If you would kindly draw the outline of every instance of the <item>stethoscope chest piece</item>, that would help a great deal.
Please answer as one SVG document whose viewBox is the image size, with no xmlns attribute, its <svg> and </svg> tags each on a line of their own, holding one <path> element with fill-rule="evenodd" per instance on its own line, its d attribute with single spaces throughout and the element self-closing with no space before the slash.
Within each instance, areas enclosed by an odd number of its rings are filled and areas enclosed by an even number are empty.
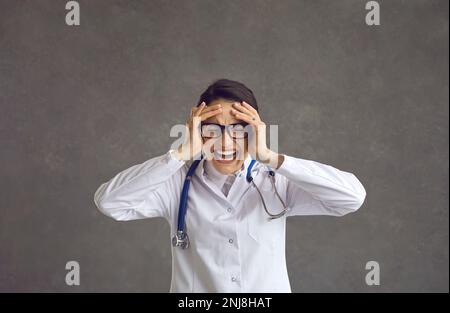
<svg viewBox="0 0 450 313">
<path fill-rule="evenodd" d="M 183 249 L 184 249 L 188 248 L 190 244 L 189 242 L 189 238 L 186 232 L 182 231 L 177 231 L 176 235 L 172 237 L 172 245 L 175 247 L 180 247 Z"/>
</svg>

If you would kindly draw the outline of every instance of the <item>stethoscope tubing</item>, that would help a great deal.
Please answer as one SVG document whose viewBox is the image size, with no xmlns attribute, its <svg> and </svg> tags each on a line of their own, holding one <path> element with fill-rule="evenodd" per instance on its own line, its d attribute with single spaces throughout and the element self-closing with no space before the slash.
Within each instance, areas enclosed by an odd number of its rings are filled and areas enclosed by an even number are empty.
<svg viewBox="0 0 450 313">
<path fill-rule="evenodd" d="M 201 160 L 201 159 L 193 162 L 189 168 L 183 185 L 178 213 L 177 231 L 175 235 L 172 239 L 173 246 L 179 246 L 184 249 L 189 248 L 189 239 L 185 227 L 185 219 L 187 208 L 188 194 L 192 177 Z M 257 160 L 252 159 L 247 169 L 246 180 L 254 186 L 260 197 L 265 211 L 271 220 L 282 217 L 287 213 L 288 209 L 278 192 L 275 183 L 275 172 L 269 168 L 269 177 L 275 193 L 277 197 L 283 205 L 283 211 L 277 214 L 271 214 L 267 208 L 263 195 L 255 183 L 251 174 L 253 167 Z"/>
</svg>

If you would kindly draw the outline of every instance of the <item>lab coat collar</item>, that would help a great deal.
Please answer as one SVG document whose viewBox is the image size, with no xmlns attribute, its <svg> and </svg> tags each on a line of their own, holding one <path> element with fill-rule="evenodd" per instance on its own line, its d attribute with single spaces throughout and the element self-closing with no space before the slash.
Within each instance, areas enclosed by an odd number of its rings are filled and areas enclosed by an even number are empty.
<svg viewBox="0 0 450 313">
<path fill-rule="evenodd" d="M 218 197 L 233 207 L 237 207 L 238 203 L 242 197 L 250 188 L 251 184 L 247 183 L 243 184 L 238 182 L 236 186 L 236 182 L 232 185 L 228 196 L 225 196 L 221 191 L 221 187 L 217 188 L 218 184 L 215 184 L 215 187 L 211 186 L 208 182 L 205 170 L 206 160 L 202 159 L 199 164 L 195 171 L 194 175 L 210 188 L 213 193 Z M 246 181 L 245 177 L 247 173 L 247 170 L 252 160 L 251 156 L 249 154 L 244 161 L 243 165 L 240 170 L 233 174 L 238 175 L 242 178 L 238 181 L 242 182 Z M 252 169 L 252 175 L 255 179 L 263 165 L 256 161 Z M 239 192 L 232 192 L 238 187 Z M 226 175 L 222 175 L 226 178 L 225 179 L 229 176 Z"/>
<path fill-rule="evenodd" d="M 200 163 L 195 172 L 196 176 L 202 177 L 207 174 L 206 173 L 208 169 L 213 168 L 212 164 L 210 164 L 206 165 L 207 160 L 203 159 L 202 159 Z M 245 176 L 247 172 L 247 169 L 252 159 L 250 155 L 251 154 L 248 154 L 246 159 L 245 159 L 241 169 L 234 173 L 234 175 L 238 175 L 240 174 Z M 219 172 L 214 168 L 214 169 L 209 171 L 208 174 L 209 176 L 210 174 L 215 178 L 222 179 L 218 176 L 221 175 L 225 178 L 221 178 L 225 181 L 228 175 L 224 175 Z M 254 167 L 255 169 L 258 165 L 256 163 Z M 206 169 L 205 171 L 205 167 L 209 167 Z"/>
</svg>

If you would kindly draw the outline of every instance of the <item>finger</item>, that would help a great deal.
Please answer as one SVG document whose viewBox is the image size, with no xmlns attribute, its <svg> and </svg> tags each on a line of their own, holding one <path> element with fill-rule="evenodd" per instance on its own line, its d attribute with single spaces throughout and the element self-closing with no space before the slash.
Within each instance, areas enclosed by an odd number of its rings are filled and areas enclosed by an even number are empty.
<svg viewBox="0 0 450 313">
<path fill-rule="evenodd" d="M 253 118 L 246 114 L 236 111 L 234 114 L 234 115 L 236 118 L 246 122 L 253 125 L 256 125 L 257 120 L 253 120 Z"/>
<path fill-rule="evenodd" d="M 203 101 L 200 105 L 192 108 L 192 114 L 193 116 L 197 116 L 202 112 L 206 105 L 205 101 L 204 103 Z"/>
<path fill-rule="evenodd" d="M 200 113 L 202 109 L 203 109 L 205 105 L 204 105 L 202 101 L 202 104 L 201 104 L 197 106 L 192 107 L 191 112 L 191 116 L 193 116 L 197 113 Z"/>
<path fill-rule="evenodd" d="M 215 110 L 222 107 L 222 105 L 220 104 L 215 104 L 217 105 L 208 106 L 205 108 L 204 109 L 202 112 L 208 112 L 214 110 Z"/>
<path fill-rule="evenodd" d="M 245 116 L 251 120 L 253 125 L 254 122 L 255 124 L 261 121 L 259 117 L 259 116 L 256 115 L 256 116 L 250 113 L 245 112 L 236 110 L 237 109 L 233 109 L 231 112 L 231 114 L 235 116 L 236 118 L 240 119 L 244 120 L 243 119 L 238 117 L 239 116 Z"/>
<path fill-rule="evenodd" d="M 251 105 L 244 101 L 242 103 L 243 106 L 255 114 L 259 116 L 259 115 L 256 109 L 251 106 Z"/>
<path fill-rule="evenodd" d="M 235 110 L 237 110 L 241 112 L 250 116 L 254 116 L 254 113 L 249 111 L 249 110 L 239 103 L 237 103 L 233 104 L 234 111 Z"/>
<path fill-rule="evenodd" d="M 204 112 L 200 115 L 201 119 L 201 121 L 203 121 L 209 118 L 217 115 L 222 113 L 222 108 L 217 108 L 219 109 L 208 111 L 209 112 Z"/>
</svg>

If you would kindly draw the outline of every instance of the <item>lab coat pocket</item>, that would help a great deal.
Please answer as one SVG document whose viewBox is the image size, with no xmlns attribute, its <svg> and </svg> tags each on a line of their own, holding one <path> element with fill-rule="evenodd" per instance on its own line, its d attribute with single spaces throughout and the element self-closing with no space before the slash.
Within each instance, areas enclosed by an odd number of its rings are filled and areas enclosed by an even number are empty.
<svg viewBox="0 0 450 313">
<path fill-rule="evenodd" d="M 247 223 L 248 234 L 257 245 L 268 254 L 273 255 L 276 243 L 277 234 L 276 227 L 270 224 L 273 221 L 268 221 L 260 223 L 259 222 L 249 219 L 248 218 Z"/>
</svg>

